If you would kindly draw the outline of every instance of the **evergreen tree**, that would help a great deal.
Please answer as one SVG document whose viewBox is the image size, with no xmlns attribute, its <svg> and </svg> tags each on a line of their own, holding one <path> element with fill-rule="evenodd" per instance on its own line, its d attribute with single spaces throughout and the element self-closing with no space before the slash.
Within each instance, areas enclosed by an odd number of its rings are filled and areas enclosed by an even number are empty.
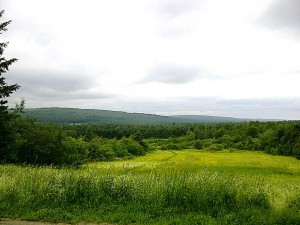
<svg viewBox="0 0 300 225">
<path fill-rule="evenodd" d="M 2 75 L 9 70 L 10 65 L 18 60 L 14 58 L 10 59 L 6 59 L 3 55 L 4 51 L 8 44 L 8 42 L 0 43 L 0 159 L 5 159 L 7 154 L 7 147 L 11 140 L 11 133 L 10 122 L 14 117 L 14 113 L 11 113 L 7 105 L 8 101 L 5 99 L 8 97 L 21 86 L 17 84 L 9 85 L 5 82 L 5 77 Z M 0 24 L 0 34 L 7 31 L 7 27 L 11 22 L 10 20 Z M 3 16 L 4 12 L 3 9 L 0 13 L 0 18 Z"/>
</svg>

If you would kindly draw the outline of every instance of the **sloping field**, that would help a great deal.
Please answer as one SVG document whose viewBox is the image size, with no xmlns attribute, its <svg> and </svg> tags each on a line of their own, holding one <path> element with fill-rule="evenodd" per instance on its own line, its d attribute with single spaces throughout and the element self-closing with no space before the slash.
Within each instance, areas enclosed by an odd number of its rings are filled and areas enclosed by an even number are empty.
<svg viewBox="0 0 300 225">
<path fill-rule="evenodd" d="M 146 171 L 150 172 L 153 168 L 157 171 L 174 168 L 197 172 L 197 171 L 205 169 L 218 172 L 226 172 L 235 173 L 236 175 L 245 174 L 257 174 L 261 175 L 265 174 L 274 175 L 282 174 L 287 175 L 289 174 L 299 178 L 300 174 L 300 161 L 293 157 L 277 156 L 270 155 L 263 152 L 252 151 L 232 151 L 226 150 L 215 152 L 193 150 L 171 151 L 173 150 L 163 151 L 158 150 L 149 154 L 129 160 L 116 161 L 112 162 L 97 162 L 86 165 L 84 167 L 103 169 L 107 168 L 126 171 L 127 167 L 131 167 L 138 171 Z"/>
<path fill-rule="evenodd" d="M 221 174 L 222 176 L 235 177 L 241 180 L 245 180 L 250 183 L 261 182 L 266 189 L 274 208 L 282 207 L 288 199 L 296 193 L 300 193 L 300 161 L 293 157 L 277 156 L 270 155 L 263 152 L 252 151 L 235 151 L 231 152 L 227 150 L 216 152 L 193 150 L 173 151 L 156 151 L 145 156 L 135 158 L 131 160 L 118 161 L 114 162 L 103 162 L 91 163 L 86 167 L 96 169 L 114 171 L 114 173 L 119 173 L 124 174 L 129 173 L 138 175 L 139 174 L 154 172 L 159 173 L 167 173 L 176 170 L 181 170 L 190 173 L 200 173 L 204 171 Z"/>
<path fill-rule="evenodd" d="M 36 167 L 25 166 L 5 165 L 0 166 L 0 218 L 17 218 L 29 220 L 76 223 L 83 221 L 94 223 L 101 223 L 105 222 L 123 224 L 300 224 L 300 161 L 290 157 L 268 155 L 262 152 L 234 151 L 227 150 L 214 152 L 192 150 L 170 151 L 156 151 L 144 156 L 126 160 L 111 162 L 96 162 L 87 164 L 78 169 L 70 168 Z"/>
</svg>

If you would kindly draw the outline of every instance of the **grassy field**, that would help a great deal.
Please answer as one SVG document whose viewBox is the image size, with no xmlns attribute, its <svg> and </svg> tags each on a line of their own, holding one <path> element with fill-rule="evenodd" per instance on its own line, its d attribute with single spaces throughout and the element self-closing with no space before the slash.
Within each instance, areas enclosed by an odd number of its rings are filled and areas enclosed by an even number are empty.
<svg viewBox="0 0 300 225">
<path fill-rule="evenodd" d="M 171 171 L 185 171 L 188 173 L 199 173 L 203 172 L 216 173 L 224 177 L 234 177 L 241 181 L 254 184 L 257 182 L 261 182 L 269 196 L 270 202 L 274 208 L 284 207 L 288 199 L 293 198 L 296 193 L 300 193 L 300 161 L 292 157 L 278 156 L 269 155 L 263 152 L 237 151 L 231 152 L 227 150 L 216 152 L 211 152 L 195 150 L 186 150 L 182 151 L 156 151 L 145 156 L 129 160 L 112 162 L 91 163 L 85 167 L 89 168 L 113 171 L 117 174 L 126 174 L 128 173 L 137 175 L 154 171 L 157 173 L 168 173 Z"/>
<path fill-rule="evenodd" d="M 300 224 L 300 161 L 290 157 L 268 155 L 260 152 L 238 151 L 231 151 L 227 150 L 216 152 L 190 150 L 182 151 L 156 151 L 144 156 L 122 161 L 89 163 L 78 169 L 44 167 L 40 168 L 27 166 L 4 165 L 0 166 L 0 217 L 20 218 L 35 220 L 76 222 L 80 221 L 107 222 L 123 224 Z"/>
</svg>

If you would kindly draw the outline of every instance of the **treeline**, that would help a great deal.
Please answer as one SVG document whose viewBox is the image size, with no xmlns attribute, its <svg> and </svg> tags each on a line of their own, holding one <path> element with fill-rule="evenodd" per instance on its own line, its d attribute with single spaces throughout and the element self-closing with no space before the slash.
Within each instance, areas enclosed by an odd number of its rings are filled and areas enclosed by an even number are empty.
<svg viewBox="0 0 300 225">
<path fill-rule="evenodd" d="M 123 137 L 128 137 L 131 135 L 138 133 L 142 136 L 143 139 L 154 138 L 160 138 L 179 137 L 185 135 L 187 132 L 193 125 L 189 124 L 165 125 L 128 125 L 106 124 L 89 124 L 87 125 L 62 125 L 62 129 L 72 132 L 78 136 L 84 136 L 89 137 L 98 136 L 106 138 L 115 138 L 119 139 Z"/>
<path fill-rule="evenodd" d="M 256 122 L 234 123 L 206 124 L 148 125 L 66 125 L 44 124 L 37 123 L 32 120 L 19 117 L 11 121 L 10 125 L 10 133 L 6 137 L 6 142 L 5 147 L 0 147 L 0 161 L 8 163 L 22 163 L 38 165 L 79 165 L 86 162 L 113 160 L 120 158 L 127 158 L 135 156 L 143 155 L 152 149 L 169 150 L 192 149 L 203 149 L 213 151 L 225 149 L 257 150 L 266 152 L 271 154 L 300 157 L 300 122 Z"/>
<path fill-rule="evenodd" d="M 143 139 L 153 139 L 146 141 L 158 149 L 183 149 L 190 148 L 214 150 L 218 150 L 231 148 L 247 150 L 260 150 L 272 154 L 300 157 L 300 121 L 285 121 L 283 122 L 255 122 L 233 123 L 205 124 L 188 124 L 166 125 L 74 125 L 62 126 L 66 130 L 72 130 L 78 136 L 83 136 L 87 137 L 100 136 L 106 138 L 115 138 L 119 139 L 123 137 L 129 137 L 130 135 L 137 134 Z"/>
<path fill-rule="evenodd" d="M 205 149 L 215 151 L 226 149 L 257 150 L 264 151 L 270 154 L 278 155 L 293 156 L 300 158 L 300 122 L 269 122 L 265 123 L 259 122 L 250 122 L 248 123 L 234 123 L 210 125 L 199 125 L 190 127 L 186 135 L 174 138 L 170 138 L 162 142 L 161 149 L 179 149 L 188 148 Z"/>
<path fill-rule="evenodd" d="M 139 135 L 132 135 L 118 139 L 114 138 L 108 139 L 94 135 L 90 136 L 82 135 L 77 135 L 75 130 L 67 130 L 60 126 L 52 124 L 40 124 L 28 119 L 17 118 L 11 122 L 10 136 L 7 136 L 9 140 L 4 147 L 0 148 L 0 161 L 6 163 L 11 163 L 39 165 L 72 165 L 76 166 L 86 162 L 95 161 L 100 161 L 113 160 L 119 158 L 126 158 L 145 154 L 149 149 L 145 142 L 141 138 Z"/>
</svg>

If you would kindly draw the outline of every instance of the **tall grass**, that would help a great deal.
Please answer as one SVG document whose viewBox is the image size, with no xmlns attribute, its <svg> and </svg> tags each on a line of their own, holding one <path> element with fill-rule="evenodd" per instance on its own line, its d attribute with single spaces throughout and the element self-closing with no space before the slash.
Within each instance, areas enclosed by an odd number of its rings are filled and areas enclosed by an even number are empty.
<svg viewBox="0 0 300 225">
<path fill-rule="evenodd" d="M 194 175 L 185 171 L 175 171 L 168 173 L 159 173 L 153 172 L 141 175 L 134 175 L 130 173 L 117 175 L 113 172 L 103 172 L 93 169 L 88 170 L 72 169 L 39 168 L 26 166 L 2 165 L 0 169 L 0 217 L 10 217 L 14 216 L 32 219 L 39 219 L 55 221 L 69 221 L 86 220 L 116 222 L 125 224 L 129 223 L 170 224 L 173 220 L 173 224 L 192 224 L 196 221 L 206 224 L 219 224 L 227 222 L 231 224 L 259 222 L 261 224 L 272 224 L 276 218 L 277 222 L 283 219 L 280 213 L 276 213 L 277 217 L 269 217 L 273 212 L 270 206 L 267 194 L 259 180 L 254 185 L 233 177 L 224 176 L 204 170 Z M 292 218 L 292 222 L 299 221 L 296 213 L 299 208 L 299 198 L 296 197 L 289 208 L 289 219 Z"/>
<path fill-rule="evenodd" d="M 85 165 L 78 169 L 65 168 L 4 165 L 0 165 L 0 217 L 12 217 L 37 220 L 76 222 L 80 220 L 98 222 L 108 222 L 124 224 L 268 224 L 300 224 L 300 212 L 299 162 L 294 159 L 249 152 L 237 152 L 233 153 L 225 152 L 213 153 L 194 151 L 158 151 L 146 156 L 124 161 L 96 163 Z"/>
</svg>

